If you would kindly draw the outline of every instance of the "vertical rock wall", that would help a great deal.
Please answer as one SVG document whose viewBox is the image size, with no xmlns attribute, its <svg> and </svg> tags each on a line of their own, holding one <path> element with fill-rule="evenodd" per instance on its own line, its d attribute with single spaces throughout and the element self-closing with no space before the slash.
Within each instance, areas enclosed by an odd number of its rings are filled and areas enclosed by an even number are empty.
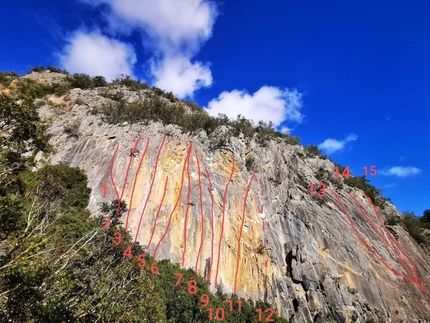
<svg viewBox="0 0 430 323">
<path fill-rule="evenodd" d="M 186 267 L 196 269 L 199 275 L 208 277 L 210 271 L 211 289 L 220 284 L 225 292 L 233 293 L 236 281 L 237 295 L 253 299 L 263 299 L 271 303 L 274 309 L 292 322 L 366 322 L 372 320 L 390 322 L 429 322 L 430 300 L 427 293 L 430 289 L 430 259 L 402 228 L 390 228 L 415 266 L 420 281 L 408 281 L 399 276 L 411 277 L 412 266 L 404 256 L 403 264 L 396 255 L 402 252 L 393 242 L 393 250 L 380 238 L 364 219 L 363 212 L 380 229 L 387 242 L 390 237 L 382 228 L 371 204 L 358 189 L 338 189 L 328 182 L 324 203 L 309 195 L 308 184 L 319 184 L 314 174 L 320 167 L 333 170 L 331 162 L 318 159 L 299 158 L 302 148 L 272 141 L 264 148 L 251 139 L 232 138 L 227 149 L 213 151 L 209 149 L 209 140 L 204 133 L 194 136 L 181 133 L 176 127 L 158 124 L 113 127 L 102 123 L 97 117 L 84 114 L 85 107 L 80 106 L 58 117 L 47 108 L 42 114 L 55 118 L 50 130 L 56 151 L 50 158 L 51 163 L 64 161 L 81 168 L 87 173 L 92 193 L 89 209 L 96 215 L 100 203 L 109 202 L 117 198 L 110 176 L 111 171 L 118 190 L 130 209 L 128 229 L 135 237 L 143 208 L 147 203 L 137 239 L 144 247 L 148 244 L 168 176 L 168 183 L 149 251 L 153 253 L 162 236 L 172 213 L 170 226 L 157 252 L 156 259 L 169 259 Z M 61 128 L 76 118 L 80 123 L 80 139 L 68 138 Z M 142 136 L 138 146 L 141 155 L 149 138 L 148 148 L 139 170 L 140 156 L 132 157 L 128 175 L 129 153 L 139 135 Z M 377 210 L 383 219 L 386 214 L 398 214 L 390 204 L 385 210 Z M 246 161 L 251 155 L 255 160 L 249 172 L 246 166 Z M 184 167 L 190 142 L 192 146 L 189 164 Z M 363 240 L 378 256 L 373 255 L 358 237 L 359 232 Z M 107 197 L 103 196 L 102 184 L 107 184 Z M 201 245 L 202 230 L 201 207 L 203 211 L 203 244 Z M 160 150 L 157 172 L 154 171 L 157 155 Z M 112 164 L 112 157 L 118 144 L 118 151 Z M 135 177 L 136 183 L 132 202 L 131 197 Z M 352 228 L 347 213 L 358 230 Z M 165 132 L 165 144 L 160 148 Z M 198 172 L 197 155 L 201 164 Z M 202 190 L 200 199 L 199 176 Z M 212 208 L 214 226 L 212 231 Z M 236 280 L 238 257 L 239 266 Z"/>
</svg>

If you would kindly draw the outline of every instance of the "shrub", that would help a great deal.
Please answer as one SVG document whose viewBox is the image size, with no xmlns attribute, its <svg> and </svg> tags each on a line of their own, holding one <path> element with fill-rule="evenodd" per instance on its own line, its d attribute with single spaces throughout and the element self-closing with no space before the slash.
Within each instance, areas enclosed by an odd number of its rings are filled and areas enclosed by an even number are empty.
<svg viewBox="0 0 430 323">
<path fill-rule="evenodd" d="M 103 76 L 96 76 L 93 78 L 88 75 L 89 74 L 80 73 L 76 73 L 67 78 L 67 83 L 68 82 L 71 88 L 90 89 L 98 87 L 103 87 L 108 85 L 106 84 L 108 84 Z"/>
<path fill-rule="evenodd" d="M 245 165 L 246 169 L 250 172 L 254 170 L 255 160 L 254 156 L 250 153 L 245 156 Z"/>
<path fill-rule="evenodd" d="M 14 79 L 18 78 L 18 74 L 12 71 L 8 72 L 0 72 L 0 84 L 4 86 L 9 86 L 9 85 Z"/>
<path fill-rule="evenodd" d="M 311 158 L 318 157 L 325 160 L 326 158 L 327 160 L 327 156 L 325 156 L 319 149 L 317 145 L 311 144 L 312 145 L 304 146 L 305 153 L 308 158 Z"/>
<path fill-rule="evenodd" d="M 380 196 L 380 191 L 373 186 L 367 183 L 370 181 L 364 177 L 366 176 L 354 177 L 352 176 L 348 178 L 344 178 L 344 184 L 349 185 L 347 186 L 355 187 L 363 191 L 371 200 L 374 205 L 382 208 L 385 206 L 385 202 L 384 198 Z"/>
<path fill-rule="evenodd" d="M 80 137 L 79 130 L 79 129 L 81 122 L 80 120 L 75 120 L 68 123 L 64 128 L 64 132 L 70 137 L 77 139 Z"/>
<path fill-rule="evenodd" d="M 17 85 L 17 89 L 16 98 L 28 101 L 32 101 L 38 98 L 42 98 L 50 94 L 60 94 L 64 93 L 70 89 L 69 83 L 53 83 L 49 85 L 35 82 L 36 81 L 26 78 L 20 78 Z"/>
<path fill-rule="evenodd" d="M 123 74 L 118 78 L 110 82 L 114 85 L 123 85 L 128 87 L 132 90 L 136 91 L 149 89 L 149 87 L 147 83 L 143 83 L 139 80 L 133 80 L 129 75 L 125 75 Z"/>
<path fill-rule="evenodd" d="M 65 70 L 58 67 L 52 66 L 46 66 L 48 67 L 40 66 L 36 66 L 32 68 L 30 68 L 30 72 L 44 72 L 48 70 L 51 72 L 58 73 L 67 74 L 69 73 Z"/>
<path fill-rule="evenodd" d="M 406 211 L 407 212 L 403 212 L 403 216 L 402 223 L 405 228 L 413 238 L 418 244 L 423 245 L 430 246 L 430 240 L 428 236 L 427 236 L 423 233 L 423 229 L 425 229 L 425 227 L 420 220 L 416 217 L 414 213 Z"/>
<path fill-rule="evenodd" d="M 67 166 L 63 164 L 57 165 L 47 165 L 41 168 L 37 172 L 37 177 L 40 187 L 39 197 L 40 197 L 49 201 L 61 201 L 62 205 L 67 205 L 71 207 L 77 207 L 84 208 L 87 206 L 91 189 L 87 187 L 87 176 L 78 168 Z"/>
</svg>

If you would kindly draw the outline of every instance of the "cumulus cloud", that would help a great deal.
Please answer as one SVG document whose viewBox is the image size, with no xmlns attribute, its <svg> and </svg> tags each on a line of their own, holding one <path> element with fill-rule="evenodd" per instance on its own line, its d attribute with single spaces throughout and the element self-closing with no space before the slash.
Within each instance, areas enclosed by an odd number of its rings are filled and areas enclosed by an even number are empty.
<svg viewBox="0 0 430 323">
<path fill-rule="evenodd" d="M 108 5 L 109 9 L 105 15 L 109 25 L 109 30 L 112 35 L 126 35 L 134 31 L 141 33 L 145 48 L 151 50 L 150 68 L 155 86 L 174 93 L 181 98 L 192 95 L 198 88 L 211 86 L 212 82 L 212 76 L 207 64 L 199 62 L 193 62 L 193 58 L 206 40 L 211 36 L 213 25 L 217 16 L 217 9 L 215 3 L 207 0 L 142 0 L 138 1 L 132 0 L 82 0 L 94 6 L 103 4 Z"/>
<path fill-rule="evenodd" d="M 184 52 L 190 54 L 199 49 L 202 43 L 208 39 L 212 33 L 212 28 L 217 15 L 217 10 L 214 3 L 206 0 L 142 0 L 138 1 L 132 0 L 92 0 L 91 3 L 104 3 L 110 5 L 111 10 L 107 14 L 107 18 L 111 29 L 115 32 L 128 32 L 134 29 L 144 30 L 153 42 L 154 49 L 170 54 L 175 53 L 182 55 Z"/>
<path fill-rule="evenodd" d="M 338 140 L 330 138 L 325 140 L 324 142 L 318 145 L 318 148 L 324 152 L 325 153 L 330 154 L 339 151 L 343 150 L 348 142 L 354 141 L 357 140 L 358 136 L 356 134 L 352 133 L 347 136 L 344 140 Z"/>
<path fill-rule="evenodd" d="M 111 80 L 123 74 L 133 75 L 132 71 L 133 65 L 136 61 L 136 56 L 133 47 L 130 45 L 107 37 L 102 35 L 98 32 L 86 33 L 82 31 L 78 31 L 71 36 L 68 40 L 68 44 L 59 56 L 61 64 L 68 71 L 74 73 L 86 73 L 93 76 L 98 75 L 104 76 L 107 80 Z"/>
<path fill-rule="evenodd" d="M 405 167 L 401 166 L 393 166 L 395 167 L 388 168 L 382 171 L 381 172 L 382 175 L 389 176 L 395 176 L 404 178 L 409 176 L 416 175 L 422 172 L 422 170 L 416 167 L 408 166 Z"/>
<path fill-rule="evenodd" d="M 179 97 L 184 97 L 195 92 L 198 88 L 211 85 L 212 81 L 212 77 L 210 69 L 206 66 L 199 62 L 191 63 L 188 59 L 181 57 L 174 57 L 151 63 L 151 70 L 156 79 L 155 86 L 164 89 L 171 91 Z"/>
<path fill-rule="evenodd" d="M 262 120 L 266 122 L 272 121 L 275 127 L 279 126 L 285 120 L 298 122 L 302 122 L 303 116 L 300 112 L 302 105 L 302 94 L 295 90 L 286 89 L 282 90 L 276 87 L 264 86 L 251 95 L 245 91 L 234 90 L 230 92 L 222 92 L 217 99 L 210 101 L 206 110 L 210 114 L 216 116 L 220 113 L 234 119 L 240 114 L 256 122 Z"/>
</svg>

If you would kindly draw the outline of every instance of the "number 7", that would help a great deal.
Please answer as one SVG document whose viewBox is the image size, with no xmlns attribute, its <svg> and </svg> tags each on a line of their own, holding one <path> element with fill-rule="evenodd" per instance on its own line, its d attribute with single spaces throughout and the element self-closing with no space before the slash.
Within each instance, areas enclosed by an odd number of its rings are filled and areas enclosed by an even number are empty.
<svg viewBox="0 0 430 323">
<path fill-rule="evenodd" d="M 174 287 L 175 285 L 175 287 L 179 285 L 183 277 L 183 274 L 179 273 L 174 273 L 174 275 L 178 277 L 178 279 L 175 284 Z"/>
</svg>

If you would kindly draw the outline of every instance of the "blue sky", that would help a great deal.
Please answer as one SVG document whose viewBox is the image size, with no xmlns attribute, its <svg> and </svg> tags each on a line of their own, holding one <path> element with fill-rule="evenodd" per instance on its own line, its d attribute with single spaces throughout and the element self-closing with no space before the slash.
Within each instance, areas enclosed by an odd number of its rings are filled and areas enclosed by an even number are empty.
<svg viewBox="0 0 430 323">
<path fill-rule="evenodd" d="M 30 65 L 59 65 L 71 72 L 82 72 L 112 79 L 122 73 L 129 74 L 176 94 L 182 98 L 191 97 L 213 115 L 222 112 L 234 117 L 240 113 L 255 121 L 270 120 L 282 130 L 302 138 L 302 144 L 316 144 L 337 163 L 350 166 L 354 175 L 363 175 L 362 167 L 376 165 L 378 174 L 369 178 L 375 186 L 384 190 L 400 211 L 410 210 L 419 215 L 430 206 L 429 132 L 427 128 L 430 121 L 430 22 L 430 3 L 425 0 L 403 1 L 391 0 L 339 1 L 280 0 L 267 2 L 247 0 L 224 1 L 188 0 L 85 0 L 33 2 L 19 0 L 3 4 L 0 31 L 2 46 L 0 53 L 0 69 L 24 73 Z"/>
</svg>

